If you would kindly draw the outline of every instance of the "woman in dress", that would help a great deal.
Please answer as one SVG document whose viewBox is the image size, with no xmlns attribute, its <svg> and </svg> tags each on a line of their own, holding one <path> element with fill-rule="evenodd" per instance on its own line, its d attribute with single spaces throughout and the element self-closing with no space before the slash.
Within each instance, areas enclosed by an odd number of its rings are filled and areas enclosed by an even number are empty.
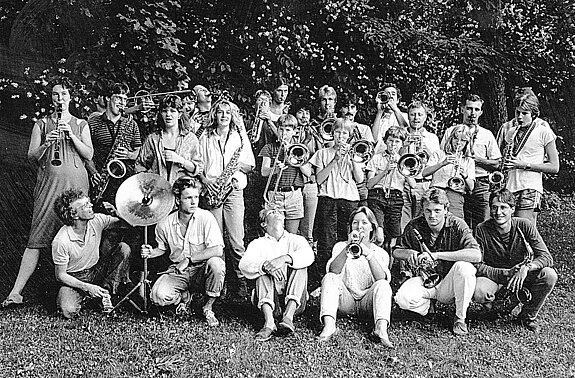
<svg viewBox="0 0 575 378">
<path fill-rule="evenodd" d="M 159 110 L 158 125 L 158 130 L 148 136 L 140 152 L 135 165 L 136 172 L 152 172 L 160 175 L 172 184 L 180 177 L 186 175 L 195 176 L 201 173 L 203 169 L 203 164 L 200 156 L 198 139 L 185 125 L 182 117 L 183 113 L 183 103 L 177 95 L 168 95 L 162 99 Z"/>
<path fill-rule="evenodd" d="M 9 295 L 2 303 L 2 307 L 23 303 L 22 291 L 30 277 L 36 268 L 41 250 L 50 248 L 52 240 L 63 224 L 53 209 L 54 200 L 67 188 L 76 187 L 86 192 L 88 191 L 88 175 L 84 165 L 84 160 L 91 160 L 93 151 L 89 127 L 86 121 L 73 116 L 69 111 L 71 84 L 66 80 L 61 80 L 52 84 L 51 98 L 55 111 L 50 115 L 44 117 L 36 122 L 33 128 L 28 153 L 28 159 L 38 164 L 37 181 L 33 195 L 34 202 L 31 229 L 28 243 L 23 255 L 17 278 Z"/>
<path fill-rule="evenodd" d="M 362 206 L 352 212 L 350 217 L 349 236 L 347 241 L 340 241 L 334 245 L 331 258 L 327 264 L 327 275 L 322 279 L 320 317 L 324 327 L 317 340 L 321 342 L 329 340 L 337 332 L 336 321 L 337 314 L 348 315 L 354 315 L 360 317 L 373 318 L 374 324 L 374 329 L 370 336 L 373 341 L 381 343 L 387 347 L 394 347 L 389 339 L 387 330 L 390 320 L 392 291 L 390 286 L 391 274 L 388 268 L 389 264 L 389 257 L 386 251 L 374 244 L 378 225 L 374 214 L 369 208 Z"/>
</svg>

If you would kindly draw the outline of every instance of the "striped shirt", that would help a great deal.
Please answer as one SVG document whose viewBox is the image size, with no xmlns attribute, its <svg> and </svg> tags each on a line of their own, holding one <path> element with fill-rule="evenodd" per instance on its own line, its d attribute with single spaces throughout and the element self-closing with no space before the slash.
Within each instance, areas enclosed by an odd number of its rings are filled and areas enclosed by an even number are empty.
<svg viewBox="0 0 575 378">
<path fill-rule="evenodd" d="M 105 112 L 89 118 L 88 122 L 90 129 L 92 141 L 94 149 L 94 155 L 93 160 L 99 172 L 102 170 L 119 131 L 123 130 L 124 145 L 131 151 L 142 146 L 139 129 L 135 121 L 131 118 L 122 117 L 114 124 L 107 116 Z"/>
<path fill-rule="evenodd" d="M 295 167 L 288 165 L 282 172 L 278 186 L 278 188 L 294 187 L 295 188 L 303 188 L 305 181 L 302 173 L 299 167 Z M 266 157 L 271 159 L 271 164 L 273 169 L 273 163 L 278 153 L 280 154 L 278 161 L 284 162 L 284 150 L 280 151 L 280 143 L 269 143 L 264 146 L 260 152 L 259 157 Z M 279 172 L 276 168 L 276 172 L 274 173 L 270 182 L 270 190 L 275 187 L 275 183 Z"/>
</svg>

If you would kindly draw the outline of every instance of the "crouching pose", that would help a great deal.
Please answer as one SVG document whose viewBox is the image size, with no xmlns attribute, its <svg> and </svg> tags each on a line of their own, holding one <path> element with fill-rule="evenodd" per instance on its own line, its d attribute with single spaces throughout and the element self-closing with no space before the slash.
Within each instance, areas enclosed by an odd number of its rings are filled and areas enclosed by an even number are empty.
<svg viewBox="0 0 575 378">
<path fill-rule="evenodd" d="M 401 241 L 393 253 L 394 257 L 406 261 L 413 267 L 428 265 L 433 262 L 437 262 L 436 271 L 440 277 L 440 281 L 434 286 L 419 276 L 408 279 L 399 289 L 395 297 L 395 301 L 402 309 L 412 311 L 424 316 L 428 313 L 432 298 L 447 304 L 455 302 L 456 312 L 453 327 L 454 335 L 464 335 L 468 333 L 467 326 L 465 322 L 467 310 L 472 299 L 476 282 L 476 270 L 472 263 L 480 262 L 481 256 L 479 246 L 467 224 L 461 219 L 452 215 L 449 211 L 449 202 L 444 190 L 436 188 L 431 188 L 425 194 L 422 199 L 424 215 L 416 218 L 409 222 L 402 236 Z"/>
<path fill-rule="evenodd" d="M 239 264 L 239 268 L 247 278 L 256 280 L 255 291 L 251 301 L 262 311 L 265 321 L 263 328 L 254 336 L 257 341 L 268 341 L 277 329 L 275 322 L 274 315 L 278 316 L 283 315 L 278 326 L 284 334 L 294 333 L 295 329 L 293 322 L 294 315 L 302 313 L 305 309 L 308 297 L 307 288 L 308 273 L 306 268 L 314 262 L 314 253 L 307 241 L 304 237 L 287 232 L 284 228 L 284 213 L 277 209 L 263 209 L 259 215 L 261 224 L 266 234 L 250 243 Z M 285 307 L 282 314 L 280 297 L 284 299 Z"/>
<path fill-rule="evenodd" d="M 151 290 L 151 301 L 158 306 L 177 305 L 176 313 L 186 312 L 193 291 L 205 294 L 203 306 L 203 313 L 209 326 L 218 326 L 219 322 L 212 309 L 213 304 L 220 295 L 222 290 L 225 276 L 225 264 L 223 258 L 223 238 L 216 219 L 209 211 L 198 208 L 201 184 L 198 180 L 184 175 L 175 181 L 172 189 L 175 195 L 178 211 L 169 215 L 158 223 L 155 230 L 158 247 L 153 249 L 150 245 L 142 245 L 141 254 L 143 258 L 152 258 L 168 253 L 172 264 L 168 270 L 156 281 Z"/>
<path fill-rule="evenodd" d="M 56 200 L 54 204 L 55 212 L 64 224 L 55 237 L 52 243 L 52 255 L 55 266 L 56 279 L 61 283 L 57 298 L 57 306 L 64 316 L 69 319 L 73 318 L 78 314 L 86 300 L 90 298 L 100 298 L 106 312 L 112 309 L 110 296 L 115 294 L 120 283 L 129 283 L 129 260 L 130 250 L 125 243 L 120 243 L 118 248 L 100 250 L 102 231 L 118 223 L 120 219 L 107 215 L 94 213 L 91 201 L 81 189 L 71 188 L 62 193 Z M 105 203 L 105 207 L 110 211 L 116 212 L 112 205 Z"/>
<path fill-rule="evenodd" d="M 476 237 L 483 252 L 483 262 L 476 264 L 478 277 L 474 296 L 474 300 L 479 303 L 490 304 L 495 300 L 495 296 L 498 291 L 504 288 L 508 289 L 523 304 L 519 319 L 521 323 L 531 331 L 537 332 L 541 329 L 536 317 L 554 286 L 557 280 L 557 274 L 553 267 L 553 259 L 547 247 L 536 228 L 528 219 L 512 217 L 515 210 L 516 197 L 508 190 L 504 189 L 492 193 L 489 199 L 491 219 L 479 224 L 476 230 Z"/>
<path fill-rule="evenodd" d="M 350 217 L 350 234 L 347 242 L 339 242 L 334 245 L 331 259 L 327 262 L 327 275 L 322 279 L 320 317 L 324 327 L 317 340 L 321 342 L 329 340 L 337 332 L 336 321 L 336 314 L 351 315 L 366 317 L 373 316 L 375 328 L 370 337 L 375 341 L 383 343 L 386 347 L 394 347 L 389 339 L 387 331 L 390 320 L 392 291 L 389 284 L 391 277 L 389 269 L 389 257 L 385 251 L 373 243 L 378 225 L 374 214 L 369 208 L 362 206 L 355 210 Z"/>
</svg>

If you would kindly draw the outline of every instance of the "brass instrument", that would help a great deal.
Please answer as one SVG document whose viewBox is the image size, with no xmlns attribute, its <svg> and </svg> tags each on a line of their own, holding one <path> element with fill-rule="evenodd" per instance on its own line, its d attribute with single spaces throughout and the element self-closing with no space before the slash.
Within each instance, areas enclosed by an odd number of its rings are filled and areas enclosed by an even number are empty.
<svg viewBox="0 0 575 378">
<path fill-rule="evenodd" d="M 364 236 L 363 234 L 355 230 L 350 233 L 350 242 L 347 244 L 346 249 L 346 253 L 352 257 L 353 259 L 357 259 L 361 257 L 363 248 L 361 245 L 361 241 L 362 241 Z"/>
<path fill-rule="evenodd" d="M 388 161 L 388 168 L 391 164 L 395 164 L 394 168 L 389 170 L 384 178 L 384 183 L 383 187 L 385 199 L 390 197 L 391 187 L 393 180 L 393 174 L 398 170 L 397 165 L 398 158 L 397 160 L 395 154 L 392 156 L 388 155 L 387 157 Z"/>
<path fill-rule="evenodd" d="M 414 271 L 414 274 L 419 276 L 422 278 L 424 287 L 429 289 L 434 287 L 442 280 L 438 272 L 437 273 L 438 262 L 433 256 L 427 245 L 425 243 L 421 235 L 417 229 L 413 228 L 412 230 L 413 234 L 418 241 L 420 245 L 421 250 L 418 255 L 418 257 L 423 254 L 426 254 L 432 258 L 430 259 L 424 259 L 418 263 L 417 267 L 412 267 Z"/>
<path fill-rule="evenodd" d="M 374 147 L 372 143 L 366 140 L 356 140 L 351 146 L 348 152 L 351 156 L 352 160 L 357 163 L 367 163 L 373 157 L 374 153 Z"/>
<path fill-rule="evenodd" d="M 62 161 L 60 156 L 61 150 L 62 137 L 60 131 L 59 134 L 58 138 L 55 143 L 53 153 L 53 158 L 51 161 L 51 165 L 54 166 L 58 166 L 62 165 Z M 56 104 L 56 109 L 55 107 L 57 117 L 56 120 L 56 127 L 59 128 L 59 121 L 61 120 L 62 112 L 62 104 Z"/>
<path fill-rule="evenodd" d="M 103 168 L 100 173 L 100 181 L 93 189 L 94 204 L 99 203 L 109 183 L 111 178 L 118 179 L 124 178 L 128 172 L 126 165 L 123 161 L 115 157 L 117 150 L 121 147 L 127 148 L 128 146 L 125 140 L 128 132 L 127 127 L 123 127 L 119 131 L 110 150 Z"/>
<path fill-rule="evenodd" d="M 452 173 L 449 179 L 447 184 L 450 189 L 457 192 L 461 193 L 465 193 L 465 181 L 461 175 L 460 171 L 463 158 L 463 151 L 458 151 L 455 155 L 456 161 L 452 168 Z"/>
<path fill-rule="evenodd" d="M 501 161 L 497 170 L 490 173 L 488 178 L 490 185 L 490 191 L 494 191 L 502 189 L 506 186 L 508 171 L 505 167 L 505 163 L 513 158 L 513 152 L 515 141 L 515 136 L 518 129 L 516 129 L 510 142 L 506 144 Z"/>
<path fill-rule="evenodd" d="M 377 93 L 376 97 L 376 101 L 382 103 L 380 104 L 385 104 L 389 102 L 390 98 L 390 97 L 386 92 L 382 91 L 381 91 Z"/>
<path fill-rule="evenodd" d="M 401 156 L 397 163 L 399 172 L 407 178 L 418 176 L 426 166 L 429 160 L 429 154 L 423 148 L 423 136 L 419 133 L 414 133 L 408 137 L 406 142 L 408 147 L 407 152 Z"/>
<path fill-rule="evenodd" d="M 252 128 L 249 130 L 248 134 L 251 145 L 255 144 L 259 141 L 264 124 L 265 124 L 266 120 L 259 117 L 262 111 L 269 111 L 269 101 L 265 100 L 260 102 L 256 110 L 254 121 Z"/>
</svg>

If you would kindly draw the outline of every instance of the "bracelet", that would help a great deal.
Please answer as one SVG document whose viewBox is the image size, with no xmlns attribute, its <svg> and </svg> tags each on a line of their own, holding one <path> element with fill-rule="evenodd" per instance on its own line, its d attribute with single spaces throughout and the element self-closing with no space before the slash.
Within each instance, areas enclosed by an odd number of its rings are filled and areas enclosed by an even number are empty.
<svg viewBox="0 0 575 378">
<path fill-rule="evenodd" d="M 369 261 L 374 257 L 374 251 L 370 251 L 370 254 L 369 252 L 366 256 L 365 254 L 365 258 L 368 262 Z"/>
</svg>

